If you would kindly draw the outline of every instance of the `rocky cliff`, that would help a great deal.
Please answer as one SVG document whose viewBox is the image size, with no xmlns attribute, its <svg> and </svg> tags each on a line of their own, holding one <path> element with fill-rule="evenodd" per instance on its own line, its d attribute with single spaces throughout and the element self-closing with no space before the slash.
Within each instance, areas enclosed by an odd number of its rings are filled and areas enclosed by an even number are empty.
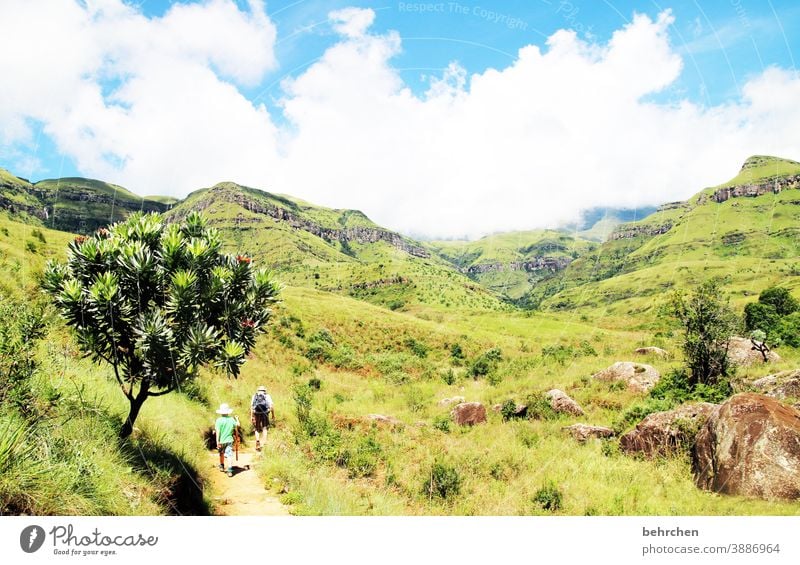
<svg viewBox="0 0 800 565">
<path fill-rule="evenodd" d="M 609 241 L 624 239 L 630 239 L 642 236 L 650 237 L 665 233 L 672 228 L 672 223 L 668 222 L 660 225 L 636 225 L 624 224 L 617 227 L 609 236 Z"/>
<path fill-rule="evenodd" d="M 253 213 L 265 215 L 276 221 L 283 222 L 295 229 L 302 230 L 330 242 L 335 241 L 347 244 L 351 243 L 366 244 L 382 241 L 415 257 L 426 258 L 431 256 L 427 250 L 398 234 L 378 227 L 364 226 L 356 226 L 337 228 L 327 227 L 301 217 L 296 213 L 286 208 L 251 197 L 241 191 L 225 186 L 218 186 L 211 189 L 213 196 L 194 205 L 191 209 L 202 209 L 210 205 L 215 199 L 233 203 Z"/>
<path fill-rule="evenodd" d="M 777 176 L 766 179 L 762 179 L 755 183 L 739 185 L 721 188 L 715 191 L 711 198 L 714 201 L 720 203 L 732 198 L 743 197 L 755 197 L 770 193 L 777 194 L 786 189 L 797 188 L 800 184 L 800 175 L 792 175 L 788 176 Z"/>
<path fill-rule="evenodd" d="M 553 272 L 559 271 L 565 269 L 573 260 L 569 257 L 536 257 L 529 260 L 506 263 L 488 263 L 473 265 L 464 270 L 469 275 L 477 275 L 492 272 L 521 271 L 532 272 L 546 270 Z"/>
</svg>

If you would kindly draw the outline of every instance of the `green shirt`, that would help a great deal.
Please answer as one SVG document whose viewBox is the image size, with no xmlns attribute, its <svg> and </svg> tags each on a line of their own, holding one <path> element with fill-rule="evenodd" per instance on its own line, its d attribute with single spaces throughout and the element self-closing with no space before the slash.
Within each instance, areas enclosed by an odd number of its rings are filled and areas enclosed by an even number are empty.
<svg viewBox="0 0 800 565">
<path fill-rule="evenodd" d="M 217 435 L 217 442 L 220 444 L 233 442 L 233 433 L 236 426 L 236 420 L 231 416 L 220 416 L 215 423 L 215 427 Z"/>
</svg>

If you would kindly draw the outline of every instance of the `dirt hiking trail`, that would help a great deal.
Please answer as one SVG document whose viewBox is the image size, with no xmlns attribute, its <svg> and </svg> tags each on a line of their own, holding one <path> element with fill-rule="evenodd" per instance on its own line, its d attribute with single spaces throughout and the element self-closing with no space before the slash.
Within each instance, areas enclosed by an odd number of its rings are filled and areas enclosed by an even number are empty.
<svg viewBox="0 0 800 565">
<path fill-rule="evenodd" d="M 290 516 L 288 508 L 284 505 L 273 495 L 267 491 L 257 473 L 256 468 L 261 458 L 261 454 L 251 449 L 240 449 L 238 461 L 234 461 L 234 477 L 228 477 L 226 473 L 218 471 L 219 457 L 216 450 L 209 452 L 208 459 L 208 464 L 212 469 L 208 486 L 215 506 L 215 515 L 232 516 Z"/>
</svg>

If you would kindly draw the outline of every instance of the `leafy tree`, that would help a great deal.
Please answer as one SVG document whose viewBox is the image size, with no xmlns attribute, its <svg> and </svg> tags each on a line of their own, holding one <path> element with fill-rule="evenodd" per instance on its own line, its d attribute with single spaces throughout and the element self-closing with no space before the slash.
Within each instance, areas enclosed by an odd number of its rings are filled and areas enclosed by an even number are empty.
<svg viewBox="0 0 800 565">
<path fill-rule="evenodd" d="M 149 397 L 167 394 L 195 376 L 200 367 L 212 365 L 236 377 L 258 334 L 263 332 L 271 314 L 270 306 L 276 301 L 279 287 L 265 270 L 255 270 L 249 257 L 223 254 L 220 236 L 216 229 L 208 227 L 204 217 L 194 211 L 180 224 L 168 224 L 157 214 L 134 214 L 128 220 L 98 231 L 91 237 L 79 236 L 69 244 L 67 264 L 48 262 L 41 285 L 52 297 L 60 313 L 75 331 L 80 349 L 95 362 L 105 361 L 112 366 L 114 375 L 130 404 L 130 411 L 120 431 L 120 438 L 129 436 L 144 401 Z"/>
<path fill-rule="evenodd" d="M 748 331 L 754 331 L 759 330 L 769 334 L 780 320 L 780 316 L 776 312 L 775 307 L 770 304 L 766 304 L 759 302 L 754 302 L 746 305 L 744 310 L 745 318 L 745 329 Z"/>
<path fill-rule="evenodd" d="M 678 293 L 673 296 L 670 305 L 670 312 L 682 325 L 684 332 L 683 348 L 690 373 L 690 381 L 692 385 L 702 384 L 711 385 L 728 376 L 731 366 L 728 356 L 728 343 L 735 331 L 738 320 L 727 298 L 723 298 L 719 283 L 710 281 L 701 285 L 688 297 Z"/>
<path fill-rule="evenodd" d="M 791 314 L 796 311 L 800 310 L 800 303 L 791 295 L 787 289 L 779 287 L 771 287 L 761 292 L 758 299 L 759 303 L 772 306 L 775 310 L 778 316 L 782 317 Z"/>
</svg>

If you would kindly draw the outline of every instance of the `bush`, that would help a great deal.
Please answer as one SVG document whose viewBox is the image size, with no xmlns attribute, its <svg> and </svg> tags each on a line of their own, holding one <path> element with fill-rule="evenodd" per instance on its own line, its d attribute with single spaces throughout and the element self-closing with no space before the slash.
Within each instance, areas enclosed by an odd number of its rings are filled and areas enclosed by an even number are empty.
<svg viewBox="0 0 800 565">
<path fill-rule="evenodd" d="M 308 382 L 307 385 L 309 389 L 318 391 L 321 389 L 322 383 L 321 379 L 317 377 L 311 377 Z"/>
<path fill-rule="evenodd" d="M 387 306 L 390 310 L 395 311 L 400 309 L 404 307 L 406 303 L 402 300 L 398 300 L 396 299 L 389 302 L 388 302 Z"/>
<path fill-rule="evenodd" d="M 550 400 L 543 393 L 529 395 L 526 399 L 525 403 L 527 406 L 527 416 L 529 419 L 544 420 L 551 420 L 559 418 L 559 414 L 553 409 Z"/>
<path fill-rule="evenodd" d="M 800 303 L 791 295 L 787 289 L 778 287 L 771 287 L 760 293 L 758 301 L 763 304 L 768 305 L 773 307 L 778 316 L 783 317 L 800 310 Z"/>
<path fill-rule="evenodd" d="M 469 369 L 469 375 L 476 379 L 479 377 L 488 375 L 491 372 L 495 370 L 498 364 L 502 359 L 502 351 L 498 348 L 493 348 L 486 351 L 474 359 Z"/>
<path fill-rule="evenodd" d="M 450 368 L 442 374 L 442 379 L 446 385 L 453 385 L 456 380 L 456 376 L 454 370 Z"/>
<path fill-rule="evenodd" d="M 418 341 L 412 337 L 408 337 L 404 342 L 405 346 L 409 348 L 412 353 L 416 356 L 420 358 L 426 358 L 429 351 L 429 347 L 423 343 Z"/>
<path fill-rule="evenodd" d="M 311 361 L 326 362 L 332 359 L 335 343 L 331 334 L 327 329 L 323 328 L 314 333 L 309 339 L 305 355 Z"/>
<path fill-rule="evenodd" d="M 761 330 L 769 334 L 777 324 L 780 318 L 773 305 L 757 302 L 746 304 L 744 311 L 745 319 L 745 329 L 749 332 L 756 330 Z"/>
<path fill-rule="evenodd" d="M 562 366 L 563 366 L 575 356 L 575 350 L 570 346 L 566 346 L 561 344 L 560 344 L 543 347 L 541 355 L 544 362 L 549 359 L 553 360 Z"/>
<path fill-rule="evenodd" d="M 690 401 L 720 403 L 732 395 L 733 391 L 729 379 L 723 378 L 712 384 L 692 383 L 685 369 L 674 369 L 663 376 L 650 392 L 650 398 L 665 401 L 672 407 Z"/>
<path fill-rule="evenodd" d="M 727 378 L 731 369 L 727 344 L 737 327 L 737 318 L 724 295 L 719 283 L 715 281 L 710 281 L 701 285 L 688 297 L 678 294 L 673 295 L 669 308 L 671 315 L 680 322 L 684 330 L 683 349 L 690 373 L 690 379 L 693 384 L 699 383 L 712 385 L 719 380 Z"/>
<path fill-rule="evenodd" d="M 552 512 L 558 511 L 562 505 L 562 495 L 555 483 L 550 481 L 537 491 L 532 500 L 537 505 L 543 509 Z"/>
<path fill-rule="evenodd" d="M 32 236 L 34 237 L 43 244 L 46 244 L 46 239 L 43 233 L 40 229 L 36 228 L 35 227 L 32 231 Z"/>
<path fill-rule="evenodd" d="M 423 487 L 423 493 L 430 498 L 436 496 L 445 499 L 459 494 L 461 486 L 462 480 L 456 468 L 445 463 L 437 461 L 432 466 L 428 477 L 425 481 Z"/>
<path fill-rule="evenodd" d="M 450 354 L 452 361 L 453 359 L 454 364 L 459 365 L 463 362 L 465 358 L 464 353 L 462 347 L 459 343 L 455 343 L 450 346 Z"/>
<path fill-rule="evenodd" d="M 449 433 L 451 430 L 451 419 L 449 415 L 440 415 L 435 418 L 433 423 L 433 427 L 445 433 Z"/>
<path fill-rule="evenodd" d="M 800 348 L 800 312 L 795 312 L 784 317 L 779 323 L 776 333 L 783 344 L 796 348 Z"/>
</svg>

